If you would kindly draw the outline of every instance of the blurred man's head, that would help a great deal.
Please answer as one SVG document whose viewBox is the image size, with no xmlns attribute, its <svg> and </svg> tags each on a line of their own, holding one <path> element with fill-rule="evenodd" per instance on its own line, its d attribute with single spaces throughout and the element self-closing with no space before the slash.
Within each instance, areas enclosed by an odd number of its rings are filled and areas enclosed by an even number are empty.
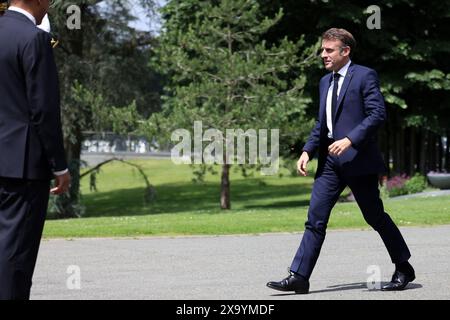
<svg viewBox="0 0 450 320">
<path fill-rule="evenodd" d="M 7 9 L 8 5 L 8 1 L 6 0 L 0 0 L 0 16 L 4 14 L 4 13 Z"/>
<path fill-rule="evenodd" d="M 11 0 L 9 4 L 23 9 L 27 11 L 34 16 L 38 25 L 41 24 L 43 18 L 48 11 L 50 4 L 50 0 Z"/>
<path fill-rule="evenodd" d="M 332 28 L 323 33 L 322 38 L 321 57 L 323 61 L 325 68 L 329 71 L 333 71 L 337 72 L 348 62 L 353 52 L 356 45 L 356 42 L 352 34 L 344 29 Z"/>
</svg>

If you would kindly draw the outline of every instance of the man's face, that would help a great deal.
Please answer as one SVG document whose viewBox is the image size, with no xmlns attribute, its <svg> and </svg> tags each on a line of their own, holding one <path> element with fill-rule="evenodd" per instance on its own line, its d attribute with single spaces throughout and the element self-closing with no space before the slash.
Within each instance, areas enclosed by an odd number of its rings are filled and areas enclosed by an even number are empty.
<svg viewBox="0 0 450 320">
<path fill-rule="evenodd" d="M 321 57 L 323 61 L 325 68 L 329 71 L 334 71 L 336 72 L 344 66 L 349 60 L 350 47 L 345 46 L 340 40 L 323 40 L 321 50 Z"/>
</svg>

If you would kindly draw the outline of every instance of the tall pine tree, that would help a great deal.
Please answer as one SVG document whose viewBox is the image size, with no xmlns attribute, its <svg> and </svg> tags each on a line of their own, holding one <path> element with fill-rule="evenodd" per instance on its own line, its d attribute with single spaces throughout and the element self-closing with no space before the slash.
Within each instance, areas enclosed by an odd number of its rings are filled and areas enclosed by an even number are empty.
<svg viewBox="0 0 450 320">
<path fill-rule="evenodd" d="M 150 119 L 150 124 L 166 135 L 177 128 L 191 129 L 195 121 L 202 121 L 203 130 L 213 128 L 224 132 L 228 129 L 256 130 L 263 129 L 280 129 L 280 136 L 289 135 L 294 138 L 304 138 L 310 128 L 310 122 L 305 123 L 304 110 L 309 101 L 304 95 L 303 89 L 306 81 L 303 71 L 306 66 L 316 62 L 315 53 L 316 46 L 305 47 L 302 36 L 295 42 L 283 39 L 272 45 L 266 43 L 263 36 L 284 16 L 281 8 L 273 18 L 266 17 L 262 14 L 258 2 L 253 0 L 230 0 L 216 1 L 172 0 L 164 7 L 163 16 L 165 21 L 154 63 L 167 78 L 162 113 L 156 114 Z M 220 203 L 221 209 L 231 209 L 230 187 L 230 162 L 222 164 Z"/>
</svg>

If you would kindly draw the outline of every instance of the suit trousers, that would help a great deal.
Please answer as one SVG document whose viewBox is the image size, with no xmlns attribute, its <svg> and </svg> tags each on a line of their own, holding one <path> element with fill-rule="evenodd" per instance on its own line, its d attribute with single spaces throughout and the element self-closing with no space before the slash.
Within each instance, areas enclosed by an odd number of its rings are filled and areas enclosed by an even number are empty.
<svg viewBox="0 0 450 320">
<path fill-rule="evenodd" d="M 300 245 L 292 262 L 290 270 L 301 275 L 307 279 L 309 279 L 320 253 L 321 248 L 325 238 L 327 225 L 331 211 L 345 187 L 349 186 L 362 213 L 365 220 L 381 237 L 393 263 L 400 263 L 406 261 L 411 257 L 410 252 L 399 230 L 390 217 L 384 210 L 382 200 L 380 199 L 378 185 L 378 174 L 359 176 L 344 176 L 336 156 L 328 155 L 324 165 L 323 173 L 315 179 L 311 196 L 307 222 L 305 224 L 305 230 Z"/>
<path fill-rule="evenodd" d="M 5 300 L 29 300 L 32 279 L 38 252 L 46 215 L 49 196 L 50 181 L 27 180 L 4 178 L 0 178 L 0 299 Z"/>
</svg>

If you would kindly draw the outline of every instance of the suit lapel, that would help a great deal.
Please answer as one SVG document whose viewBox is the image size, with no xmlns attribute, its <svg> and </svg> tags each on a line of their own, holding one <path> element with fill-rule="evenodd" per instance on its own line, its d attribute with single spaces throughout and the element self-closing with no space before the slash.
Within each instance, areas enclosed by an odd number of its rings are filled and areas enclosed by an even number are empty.
<svg viewBox="0 0 450 320">
<path fill-rule="evenodd" d="M 328 76 L 328 77 L 324 82 L 328 85 L 323 85 L 323 86 L 320 93 L 320 99 L 321 103 L 320 107 L 321 115 L 322 116 L 320 120 L 325 122 L 326 124 L 326 104 L 328 92 L 331 80 L 331 72 Z"/>
<path fill-rule="evenodd" d="M 349 85 L 353 75 L 354 67 L 353 63 L 351 63 L 349 67 L 346 75 L 343 82 L 342 87 L 340 91 L 337 103 L 336 113 L 333 118 L 334 119 L 336 119 L 336 115 L 339 111 L 341 107 L 342 101 L 344 97 Z"/>
</svg>

